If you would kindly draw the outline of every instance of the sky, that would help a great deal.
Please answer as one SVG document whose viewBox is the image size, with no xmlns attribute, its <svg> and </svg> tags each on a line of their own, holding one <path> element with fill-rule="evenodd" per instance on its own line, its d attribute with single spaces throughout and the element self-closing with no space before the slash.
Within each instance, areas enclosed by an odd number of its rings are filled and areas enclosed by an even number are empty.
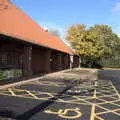
<svg viewBox="0 0 120 120">
<path fill-rule="evenodd" d="M 66 30 L 72 25 L 77 24 L 83 24 L 87 25 L 87 27 L 93 26 L 95 24 L 106 24 L 111 26 L 114 32 L 120 35 L 120 0 L 11 0 L 15 5 L 23 11 L 34 20 L 43 27 L 47 29 L 57 30 L 61 33 L 61 38 L 65 39 L 64 38 L 66 34 Z"/>
</svg>

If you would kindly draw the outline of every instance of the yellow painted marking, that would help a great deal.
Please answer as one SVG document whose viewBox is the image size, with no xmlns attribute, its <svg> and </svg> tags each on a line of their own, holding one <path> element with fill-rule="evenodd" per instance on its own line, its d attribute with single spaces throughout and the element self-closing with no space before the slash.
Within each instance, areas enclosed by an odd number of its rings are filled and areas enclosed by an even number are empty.
<svg viewBox="0 0 120 120">
<path fill-rule="evenodd" d="M 39 98 L 29 91 L 26 90 L 26 92 L 34 98 L 36 99 L 40 99 Z"/>
<path fill-rule="evenodd" d="M 120 108 L 118 109 L 112 110 L 115 111 L 119 111 L 120 109 Z"/>
<path fill-rule="evenodd" d="M 96 98 L 96 88 L 94 91 L 93 97 Z M 95 86 L 97 86 L 97 82 L 95 82 Z"/>
<path fill-rule="evenodd" d="M 21 92 L 26 90 L 22 89 L 10 88 L 13 90 L 17 92 L 19 92 L 17 91 Z"/>
<path fill-rule="evenodd" d="M 47 93 L 47 95 L 49 95 L 51 99 L 51 97 L 55 97 L 55 95 L 52 94 L 52 93 Z M 46 94 L 46 93 L 45 93 Z"/>
<path fill-rule="evenodd" d="M 107 101 L 100 103 L 97 104 L 101 105 L 107 103 L 114 104 L 112 105 L 120 106 L 119 104 L 113 103 L 114 102 L 119 102 L 120 100 L 119 99 L 117 100 L 111 101 Z"/>
<path fill-rule="evenodd" d="M 72 97 L 79 99 L 78 100 L 84 101 L 82 102 L 88 103 L 88 105 L 92 105 L 92 103 L 80 98 L 75 96 Z"/>
<path fill-rule="evenodd" d="M 111 83 L 111 84 L 115 91 L 118 97 L 120 98 L 120 95 L 114 85 Z"/>
<path fill-rule="evenodd" d="M 120 109 L 114 109 L 116 110 L 107 111 L 96 113 L 96 115 L 99 115 L 107 113 L 115 112 L 115 114 L 120 115 L 119 113 L 116 113 L 116 111 L 120 110 Z"/>
<path fill-rule="evenodd" d="M 100 120 L 106 120 L 98 116 L 95 117 Z"/>
<path fill-rule="evenodd" d="M 92 107 L 90 120 L 94 120 L 95 118 L 95 104 L 93 104 Z"/>
<path fill-rule="evenodd" d="M 61 98 L 57 97 L 59 98 L 55 100 L 51 100 L 48 98 L 52 98 L 56 97 L 57 93 L 41 92 L 38 93 L 40 94 L 44 94 L 48 95 L 48 97 L 44 97 L 40 98 L 35 95 L 37 95 L 36 91 L 32 91 L 18 89 L 14 88 L 10 88 L 6 91 L 0 91 L 0 94 L 5 95 L 12 96 L 10 95 L 14 96 L 26 98 L 42 100 L 46 100 L 55 101 L 59 103 L 66 103 L 73 104 L 77 104 L 81 105 L 81 104 L 86 105 L 92 105 L 91 114 L 90 120 L 95 120 L 95 118 L 99 119 L 100 120 L 104 120 L 104 119 L 96 115 L 101 115 L 107 113 L 105 114 L 110 113 L 111 113 L 111 112 L 119 116 L 120 116 L 120 114 L 116 112 L 119 110 L 120 110 L 120 108 L 117 108 L 113 110 L 110 110 L 100 105 L 108 103 L 115 105 L 119 107 L 120 105 L 119 105 L 115 103 L 112 102 L 115 102 L 120 101 L 120 96 L 117 90 L 113 84 L 112 83 L 112 82 L 109 83 L 107 88 L 108 88 L 107 90 L 103 88 L 106 88 L 106 85 L 105 87 L 103 82 L 103 84 L 101 84 L 97 81 L 96 80 L 95 85 L 96 87 L 98 83 L 101 87 L 100 86 L 98 90 L 95 89 L 92 96 L 86 96 L 88 95 L 82 96 L 70 96 L 74 99 L 70 100 L 65 100 Z M 75 111 L 76 115 L 74 116 L 70 116 L 66 114 L 70 111 L 73 111 L 74 113 L 75 108 L 74 110 L 72 109 L 64 109 L 66 110 L 61 109 L 57 112 L 47 110 L 49 111 L 47 112 L 53 112 L 48 114 L 55 114 L 62 118 L 69 119 L 75 119 L 81 116 L 83 114 L 78 110 L 76 113 Z M 98 103 L 93 103 L 85 100 L 89 100 L 94 98 L 100 100 L 102 100 L 102 102 Z M 102 112 L 95 113 L 95 110 L 96 106 L 101 108 L 106 111 Z M 54 85 L 55 87 L 55 84 L 51 82 L 47 84 L 43 82 L 43 83 L 38 82 L 39 84 L 43 84 L 52 86 Z M 18 95 L 14 93 L 16 92 L 22 92 L 20 91 L 25 91 L 26 93 L 27 94 Z M 106 97 L 116 99 L 114 100 L 108 101 L 101 97 Z M 83 85 L 80 87 L 75 87 L 78 88 L 86 88 L 87 90 L 87 87 L 85 87 L 90 84 L 87 84 L 87 85 Z M 105 96 L 104 92 L 110 93 L 112 93 L 108 95 L 106 94 Z M 4 93 L 5 92 L 10 92 L 11 94 L 11 95 Z M 28 97 L 24 95 L 29 95 L 32 97 Z M 101 91 L 99 92 L 96 91 L 99 90 L 101 89 Z M 97 93 L 99 93 L 102 95 L 97 95 Z M 80 103 L 79 100 L 82 101 L 84 102 L 82 103 L 83 102 Z M 59 86 L 58 82 L 56 86 Z M 115 96 L 116 94 L 118 97 L 118 98 Z M 68 97 L 71 95 L 67 95 Z M 76 110 L 79 109 L 78 107 Z M 79 114 L 81 113 L 81 115 Z M 114 92 L 116 93 L 113 93 Z"/>
<path fill-rule="evenodd" d="M 10 87 L 8 90 L 11 94 L 11 95 L 16 96 L 16 95 L 12 90 Z"/>
<path fill-rule="evenodd" d="M 113 94 L 111 95 L 106 95 L 96 96 L 100 98 L 103 97 L 107 97 L 116 95 L 117 94 Z"/>
<path fill-rule="evenodd" d="M 59 83 L 61 82 L 54 82 L 56 83 L 52 82 L 44 82 L 37 81 L 29 83 L 31 84 L 40 85 L 38 84 L 42 85 L 55 86 L 64 86 L 66 85 Z"/>
<path fill-rule="evenodd" d="M 101 106 L 97 105 L 95 105 L 109 112 L 111 112 L 117 115 L 120 115 L 119 113 L 114 112 L 114 110 L 110 110 Z M 101 113 L 101 112 L 100 111 L 100 113 Z"/>
<path fill-rule="evenodd" d="M 73 101 L 63 101 L 63 103 L 68 103 L 73 104 L 77 104 L 81 105 L 81 104 L 85 105 L 89 105 L 90 104 L 84 103 L 82 103 L 78 101 L 79 102 L 75 101 L 77 102 Z M 60 102 L 62 102 L 61 100 Z"/>
<path fill-rule="evenodd" d="M 95 104 L 92 104 L 92 107 L 90 120 L 94 120 L 95 118 Z M 96 89 L 95 89 L 93 94 L 93 98 L 96 98 Z M 95 86 L 97 86 L 97 82 L 95 82 Z"/>
<path fill-rule="evenodd" d="M 104 99 L 104 97 L 107 98 L 108 97 L 108 98 L 113 98 L 114 100 L 118 99 L 118 96 L 115 94 L 115 95 L 109 95 L 109 96 L 101 96 L 100 97 L 98 96 L 98 98 L 100 98 L 100 99 Z M 116 96 L 115 95 L 116 95 Z"/>
<path fill-rule="evenodd" d="M 75 101 L 77 102 L 66 101 L 62 100 L 64 101 L 61 100 L 61 102 L 58 98 L 58 100 L 51 100 L 47 98 L 38 98 L 38 100 L 44 100 L 55 101 L 61 103 L 66 103 L 73 104 L 77 104 L 81 105 L 81 104 L 85 105 L 89 105 L 85 103 L 81 103 L 78 101 L 79 102 Z M 32 96 L 30 97 L 26 96 L 16 95 L 16 97 L 25 98 L 33 99 L 37 99 Z M 1 93 L 0 92 L 1 95 L 12 96 L 12 95 Z M 32 98 L 32 97 L 33 97 L 34 98 Z"/>
<path fill-rule="evenodd" d="M 89 100 L 94 98 L 96 97 L 92 97 L 88 98 L 84 98 L 84 100 Z"/>
<path fill-rule="evenodd" d="M 81 113 L 79 108 L 74 108 L 76 109 L 64 109 L 66 110 L 61 109 L 57 112 L 56 112 L 49 110 L 45 110 L 44 112 L 49 114 L 53 114 L 57 115 L 62 118 L 69 119 L 73 119 L 80 118 L 82 114 L 83 113 Z M 73 112 L 77 114 L 72 116 L 66 114 L 70 113 L 68 112 Z"/>
</svg>

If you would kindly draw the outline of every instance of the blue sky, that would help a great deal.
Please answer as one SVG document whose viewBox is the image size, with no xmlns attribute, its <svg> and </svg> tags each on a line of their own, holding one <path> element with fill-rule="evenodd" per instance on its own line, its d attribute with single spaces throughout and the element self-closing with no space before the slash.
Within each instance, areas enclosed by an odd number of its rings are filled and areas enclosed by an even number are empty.
<svg viewBox="0 0 120 120">
<path fill-rule="evenodd" d="M 86 24 L 88 27 L 95 24 L 107 24 L 109 25 L 114 29 L 112 30 L 118 34 L 120 34 L 120 0 L 11 0 L 11 1 L 26 13 L 34 20 L 40 24 L 43 27 L 50 29 L 55 29 L 59 30 L 63 38 L 65 36 L 67 28 L 72 25 L 75 24 Z"/>
</svg>

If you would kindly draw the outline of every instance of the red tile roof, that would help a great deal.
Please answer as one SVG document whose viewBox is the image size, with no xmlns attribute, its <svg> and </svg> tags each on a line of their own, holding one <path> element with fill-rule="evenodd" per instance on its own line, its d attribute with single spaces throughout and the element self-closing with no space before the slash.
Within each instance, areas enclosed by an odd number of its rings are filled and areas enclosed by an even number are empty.
<svg viewBox="0 0 120 120">
<path fill-rule="evenodd" d="M 13 37 L 18 38 L 25 41 L 33 43 L 49 48 L 64 52 L 69 54 L 73 54 L 73 53 L 72 49 L 63 43 L 63 41 L 56 37 L 51 35 L 50 34 L 46 32 L 35 22 L 28 16 L 14 5 L 7 0 L 0 0 L 0 33 L 6 35 Z"/>
</svg>

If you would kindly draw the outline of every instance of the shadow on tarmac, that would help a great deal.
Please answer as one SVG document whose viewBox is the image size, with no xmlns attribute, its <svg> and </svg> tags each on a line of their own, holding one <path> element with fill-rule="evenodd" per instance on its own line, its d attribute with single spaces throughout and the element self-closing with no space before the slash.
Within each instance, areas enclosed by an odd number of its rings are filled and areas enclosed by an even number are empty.
<svg viewBox="0 0 120 120">
<path fill-rule="evenodd" d="M 68 88 L 67 86 L 67 88 L 63 90 L 63 91 L 59 93 L 54 97 L 48 100 L 43 103 L 38 105 L 32 109 L 24 113 L 23 114 L 16 117 L 15 118 L 15 119 L 20 120 L 28 120 L 33 116 L 39 112 L 43 111 L 45 108 L 49 106 L 55 102 L 55 100 L 59 99 L 62 95 L 63 94 L 68 90 L 72 88 L 70 87 Z"/>
</svg>

